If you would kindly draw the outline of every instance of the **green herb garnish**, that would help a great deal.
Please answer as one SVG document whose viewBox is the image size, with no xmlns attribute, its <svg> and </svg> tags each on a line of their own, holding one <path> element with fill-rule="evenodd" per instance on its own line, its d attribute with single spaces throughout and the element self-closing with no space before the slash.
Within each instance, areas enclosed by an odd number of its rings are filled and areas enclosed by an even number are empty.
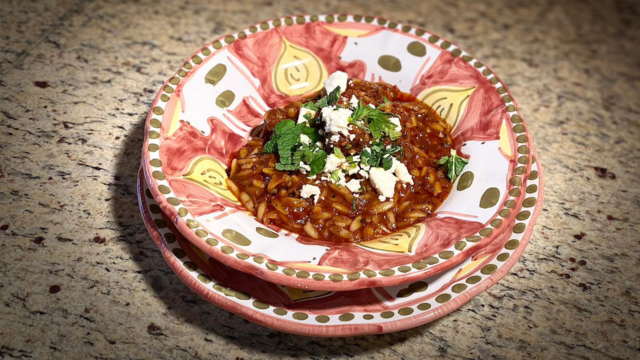
<svg viewBox="0 0 640 360">
<path fill-rule="evenodd" d="M 316 108 L 319 109 L 336 104 L 339 98 L 340 94 L 340 88 L 338 85 L 331 93 L 317 101 L 315 104 Z M 314 110 L 317 111 L 319 110 Z"/>
<path fill-rule="evenodd" d="M 309 164 L 311 169 L 310 172 L 310 176 L 314 176 L 320 173 L 324 168 L 326 164 L 327 154 L 324 150 L 318 150 L 310 155 L 309 160 Z"/>
<path fill-rule="evenodd" d="M 352 201 L 352 210 L 355 211 L 356 211 L 356 209 L 357 201 L 355 197 L 354 197 Z"/>
<path fill-rule="evenodd" d="M 339 179 L 339 175 L 340 171 L 341 170 L 338 169 L 334 170 L 330 177 L 333 182 L 336 183 L 337 183 Z"/>
<path fill-rule="evenodd" d="M 310 138 L 313 143 L 314 141 L 314 143 L 322 139 L 322 137 L 319 133 L 318 130 L 312 127 L 305 127 L 302 132 L 302 133 Z"/>
<path fill-rule="evenodd" d="M 469 160 L 461 157 L 457 155 L 456 150 L 452 149 L 451 151 L 451 155 L 442 157 L 439 161 L 439 164 L 445 165 L 447 169 L 447 175 L 451 182 L 455 182 L 456 179 L 462 171 L 464 167 L 468 164 Z"/>
<path fill-rule="evenodd" d="M 317 106 L 312 102 L 308 102 L 304 104 L 300 107 L 306 108 L 313 111 L 317 112 L 319 110 Z"/>
<path fill-rule="evenodd" d="M 396 125 L 389 120 L 389 116 L 396 116 L 396 115 L 384 112 L 381 109 L 389 102 L 385 97 L 385 102 L 377 108 L 373 108 L 366 106 L 361 102 L 359 102 L 358 107 L 353 112 L 349 120 L 349 123 L 363 127 L 370 131 L 375 140 L 381 139 L 386 134 L 391 140 L 395 140 L 401 136 L 401 132 L 396 130 Z M 360 124 L 361 120 L 365 124 Z"/>
<path fill-rule="evenodd" d="M 392 155 L 398 153 L 399 153 L 399 157 L 402 157 L 402 146 L 392 146 L 387 149 L 382 141 L 378 141 L 373 143 L 369 149 L 366 149 L 361 152 L 361 163 L 373 167 L 382 167 L 386 170 L 390 169 L 393 163 Z"/>
<path fill-rule="evenodd" d="M 345 159 L 345 157 L 344 155 L 339 148 L 335 147 L 334 150 L 333 154 L 340 159 Z"/>
<path fill-rule="evenodd" d="M 278 163 L 276 163 L 275 168 L 282 171 L 292 171 L 300 169 L 300 162 L 309 163 L 311 170 L 309 175 L 314 176 L 321 172 L 325 165 L 327 155 L 325 151 L 318 148 L 315 143 L 308 145 L 300 143 L 300 135 L 304 133 L 306 135 L 315 142 L 321 137 L 314 128 L 307 127 L 305 123 L 295 124 L 290 118 L 282 121 L 275 126 L 274 133 L 271 139 L 264 145 L 264 153 L 278 153 L 280 158 Z"/>
</svg>

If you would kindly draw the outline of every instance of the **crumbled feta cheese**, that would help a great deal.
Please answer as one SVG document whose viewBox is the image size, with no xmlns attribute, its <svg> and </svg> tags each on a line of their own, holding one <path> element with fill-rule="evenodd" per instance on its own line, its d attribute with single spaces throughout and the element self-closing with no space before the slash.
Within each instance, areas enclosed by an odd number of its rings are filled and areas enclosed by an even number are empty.
<svg viewBox="0 0 640 360">
<path fill-rule="evenodd" d="M 386 197 L 385 197 L 381 195 L 378 196 L 379 201 L 383 202 L 386 201 Z"/>
<path fill-rule="evenodd" d="M 337 109 L 333 106 L 329 106 L 322 109 L 322 117 L 325 122 L 325 131 L 334 134 L 342 134 L 346 136 L 350 135 L 349 134 L 348 129 L 348 120 L 352 113 L 350 109 L 338 108 Z"/>
<path fill-rule="evenodd" d="M 359 172 L 360 170 L 360 169 L 357 163 L 352 163 L 354 164 L 350 164 L 348 170 L 348 175 L 353 175 Z"/>
<path fill-rule="evenodd" d="M 375 109 L 376 108 L 373 104 L 369 103 L 371 104 L 368 104 L 368 106 Z"/>
<path fill-rule="evenodd" d="M 361 187 L 361 180 L 360 180 L 353 179 L 346 183 L 346 186 L 352 193 L 359 192 Z"/>
<path fill-rule="evenodd" d="M 349 138 L 352 142 L 355 138 L 356 136 L 356 134 L 351 134 L 353 133 L 349 134 Z"/>
<path fill-rule="evenodd" d="M 317 141 L 316 144 L 317 145 L 319 149 L 324 149 L 324 145 L 321 141 Z"/>
<path fill-rule="evenodd" d="M 332 142 L 337 143 L 340 139 L 340 135 L 336 134 L 335 134 L 331 136 L 329 140 Z"/>
<path fill-rule="evenodd" d="M 300 142 L 304 144 L 309 145 L 311 143 L 311 139 L 306 135 L 305 134 L 301 134 L 300 137 Z"/>
<path fill-rule="evenodd" d="M 309 165 L 304 163 L 305 162 L 301 162 L 299 163 L 300 171 L 303 174 L 307 174 L 305 173 L 310 172 L 311 169 Z"/>
<path fill-rule="evenodd" d="M 359 105 L 359 100 L 354 96 L 356 95 L 352 95 L 351 99 L 349 101 L 351 107 L 353 108 L 357 108 Z"/>
<path fill-rule="evenodd" d="M 337 169 L 345 162 L 345 158 L 340 158 L 334 154 L 330 154 L 327 158 L 325 166 L 323 170 L 324 173 L 326 173 L 330 174 Z"/>
<path fill-rule="evenodd" d="M 369 178 L 369 172 L 364 170 L 361 170 L 357 173 L 361 176 L 366 179 L 367 178 Z"/>
<path fill-rule="evenodd" d="M 339 172 L 338 173 L 338 181 L 334 182 L 338 185 L 342 186 L 346 186 L 346 181 L 345 174 L 341 171 Z"/>
<path fill-rule="evenodd" d="M 370 180 L 372 185 L 380 195 L 390 198 L 394 196 L 395 186 L 397 179 L 393 173 L 384 170 L 383 168 L 376 167 L 369 170 Z"/>
<path fill-rule="evenodd" d="M 336 87 L 340 86 L 340 93 L 344 92 L 347 87 L 348 75 L 341 71 L 336 71 L 327 78 L 324 83 L 324 87 L 327 94 L 331 93 Z"/>
<path fill-rule="evenodd" d="M 321 193 L 320 188 L 314 185 L 305 184 L 302 188 L 300 193 L 303 198 L 309 198 L 314 195 L 314 203 L 317 203 L 319 196 Z"/>
<path fill-rule="evenodd" d="M 393 163 L 395 166 L 394 173 L 398 179 L 400 181 L 404 183 L 408 183 L 412 185 L 414 184 L 412 177 L 412 176 L 408 171 L 407 167 L 401 162 L 393 158 Z"/>
<path fill-rule="evenodd" d="M 402 128 L 400 121 L 401 120 L 397 117 L 389 117 L 389 121 L 395 125 L 396 127 L 396 131 L 400 131 Z"/>
<path fill-rule="evenodd" d="M 299 124 L 303 122 L 308 122 L 308 121 L 305 117 L 304 119 L 304 115 L 309 114 L 311 114 L 311 117 L 315 116 L 316 112 L 312 110 L 302 107 L 300 109 L 298 118 L 297 123 Z"/>
</svg>

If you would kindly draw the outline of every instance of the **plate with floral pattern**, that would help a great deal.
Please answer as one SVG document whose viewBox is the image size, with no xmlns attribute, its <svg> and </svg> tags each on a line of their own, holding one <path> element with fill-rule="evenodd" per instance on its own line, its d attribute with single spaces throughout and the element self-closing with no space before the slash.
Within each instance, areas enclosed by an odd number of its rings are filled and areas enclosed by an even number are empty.
<svg viewBox="0 0 640 360">
<path fill-rule="evenodd" d="M 422 29 L 376 17 L 352 15 L 301 15 L 266 21 L 215 40 L 194 53 L 159 90 L 147 118 L 142 166 L 155 199 L 186 239 L 208 255 L 234 268 L 274 283 L 306 289 L 337 291 L 403 284 L 452 269 L 471 256 L 484 253 L 508 239 L 511 233 L 525 231 L 520 221 L 531 215 L 526 207 L 536 202 L 538 171 L 531 168 L 535 161 L 530 133 L 518 111 L 516 102 L 500 79 L 485 65 L 452 43 Z M 251 130 L 262 122 L 265 111 L 317 93 L 327 76 L 336 71 L 345 71 L 350 77 L 393 84 L 431 106 L 451 124 L 454 149 L 470 161 L 453 185 L 452 192 L 433 217 L 406 229 L 372 241 L 344 244 L 317 243 L 308 238 L 260 223 L 246 210 L 229 190 L 226 181 L 229 157 L 249 140 Z M 297 63 L 299 73 L 294 76 L 288 71 Z"/>
<path fill-rule="evenodd" d="M 523 224 L 525 231 L 511 234 L 499 243 L 495 242 L 487 252 L 471 256 L 446 271 L 407 284 L 342 292 L 303 289 L 275 284 L 229 267 L 214 258 L 208 256 L 179 233 L 168 216 L 164 214 L 149 192 L 141 170 L 138 181 L 138 192 L 140 208 L 145 224 L 168 264 L 183 282 L 208 301 L 258 324 L 285 332 L 309 336 L 345 336 L 386 333 L 415 327 L 435 320 L 455 310 L 494 284 L 507 274 L 521 254 L 529 240 L 535 220 L 540 212 L 542 200 L 542 189 L 533 194 L 538 199 L 526 208 L 532 215 L 518 223 Z M 531 182 L 539 185 L 539 178 Z M 537 163 L 532 168 L 537 171 Z"/>
</svg>

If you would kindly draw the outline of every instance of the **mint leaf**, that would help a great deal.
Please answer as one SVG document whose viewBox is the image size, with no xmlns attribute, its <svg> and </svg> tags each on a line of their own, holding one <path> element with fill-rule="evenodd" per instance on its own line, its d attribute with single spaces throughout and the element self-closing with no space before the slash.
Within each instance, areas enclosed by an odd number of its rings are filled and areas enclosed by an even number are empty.
<svg viewBox="0 0 640 360">
<path fill-rule="evenodd" d="M 314 176 L 320 173 L 324 168 L 326 164 L 327 154 L 324 150 L 319 150 L 318 152 L 312 153 L 309 160 L 309 164 L 311 169 L 310 172 L 310 176 Z"/>
<path fill-rule="evenodd" d="M 300 143 L 300 135 L 306 126 L 304 123 L 296 125 L 292 120 L 287 119 L 281 122 L 276 125 L 276 132 L 279 136 L 277 142 L 278 152 L 280 156 L 280 163 L 285 164 L 290 164 L 291 162 L 292 149 L 296 143 Z M 279 125 L 284 123 L 288 125 L 282 125 L 279 131 L 278 126 Z"/>
<path fill-rule="evenodd" d="M 446 167 L 447 171 L 447 177 L 452 181 L 450 182 L 455 182 L 456 179 L 462 171 L 465 166 L 467 165 L 469 160 L 461 157 L 457 155 L 456 151 L 452 149 L 451 151 L 451 155 L 442 157 L 438 162 Z"/>
<path fill-rule="evenodd" d="M 307 113 L 303 115 L 303 118 L 307 120 L 308 122 L 311 121 L 312 118 L 312 114 L 311 113 Z"/>
<path fill-rule="evenodd" d="M 275 135 L 266 143 L 265 144 L 263 150 L 266 153 L 276 153 L 277 151 L 277 138 L 279 138 Z"/>
<path fill-rule="evenodd" d="M 336 104 L 339 98 L 340 94 L 340 88 L 338 85 L 331 93 L 317 101 L 314 105 L 319 109 Z"/>
<path fill-rule="evenodd" d="M 387 155 L 382 158 L 382 166 L 385 171 L 389 170 L 392 167 L 393 161 L 392 157 L 389 155 Z"/>
<path fill-rule="evenodd" d="M 401 157 L 404 149 L 400 146 L 391 146 L 387 149 L 382 141 L 372 143 L 370 149 L 366 149 L 361 152 L 361 163 L 373 167 L 378 167 L 382 166 L 386 170 L 390 169 L 393 163 L 392 154 L 400 153 Z"/>
<path fill-rule="evenodd" d="M 291 171 L 298 170 L 299 168 L 299 163 L 295 164 L 288 164 L 276 163 L 275 166 L 276 169 L 282 171 Z"/>
<path fill-rule="evenodd" d="M 319 133 L 317 129 L 310 127 L 305 127 L 302 132 L 302 133 L 310 138 L 313 143 L 314 141 L 314 143 L 322 139 L 322 137 Z"/>
<path fill-rule="evenodd" d="M 306 108 L 310 110 L 318 112 L 317 111 L 319 110 L 317 106 L 312 102 L 308 102 L 304 104 L 300 107 Z"/>
</svg>

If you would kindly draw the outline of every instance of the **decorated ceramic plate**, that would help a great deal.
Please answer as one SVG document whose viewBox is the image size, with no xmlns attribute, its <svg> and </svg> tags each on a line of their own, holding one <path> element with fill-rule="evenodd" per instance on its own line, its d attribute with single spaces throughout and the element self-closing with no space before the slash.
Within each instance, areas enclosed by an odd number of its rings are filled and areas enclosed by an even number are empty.
<svg viewBox="0 0 640 360">
<path fill-rule="evenodd" d="M 191 288 L 210 302 L 261 325 L 286 332 L 310 336 L 342 336 L 384 333 L 415 327 L 437 319 L 455 310 L 505 276 L 517 260 L 527 244 L 542 204 L 542 189 L 529 193 L 532 200 L 520 214 L 523 231 L 510 232 L 508 237 L 494 243 L 483 252 L 470 256 L 455 266 L 438 274 L 408 284 L 341 292 L 310 290 L 274 284 L 226 266 L 217 260 L 209 256 L 184 238 L 157 204 L 147 188 L 141 171 L 138 185 L 140 208 L 149 232 L 173 271 Z M 531 185 L 539 186 L 540 178 L 531 181 Z M 538 170 L 534 163 L 533 170 Z"/>
<path fill-rule="evenodd" d="M 188 240 L 208 255 L 234 268 L 274 283 L 306 289 L 337 291 L 403 284 L 455 268 L 471 256 L 486 253 L 494 246 L 508 240 L 513 232 L 522 234 L 530 211 L 525 209 L 536 202 L 538 171 L 531 169 L 534 162 L 531 136 L 508 89 L 488 67 L 453 44 L 422 29 L 377 18 L 352 15 L 304 15 L 266 21 L 218 39 L 197 50 L 160 89 L 147 118 L 142 164 L 153 195 L 160 207 Z M 346 72 L 350 77 L 391 84 L 429 105 L 452 126 L 452 148 L 470 161 L 455 181 L 450 194 L 431 218 L 387 236 L 357 243 L 320 243 L 303 235 L 264 225 L 245 209 L 229 189 L 226 182 L 230 156 L 248 142 L 251 129 L 262 123 L 266 111 L 317 94 L 326 78 L 336 71 Z"/>
</svg>

